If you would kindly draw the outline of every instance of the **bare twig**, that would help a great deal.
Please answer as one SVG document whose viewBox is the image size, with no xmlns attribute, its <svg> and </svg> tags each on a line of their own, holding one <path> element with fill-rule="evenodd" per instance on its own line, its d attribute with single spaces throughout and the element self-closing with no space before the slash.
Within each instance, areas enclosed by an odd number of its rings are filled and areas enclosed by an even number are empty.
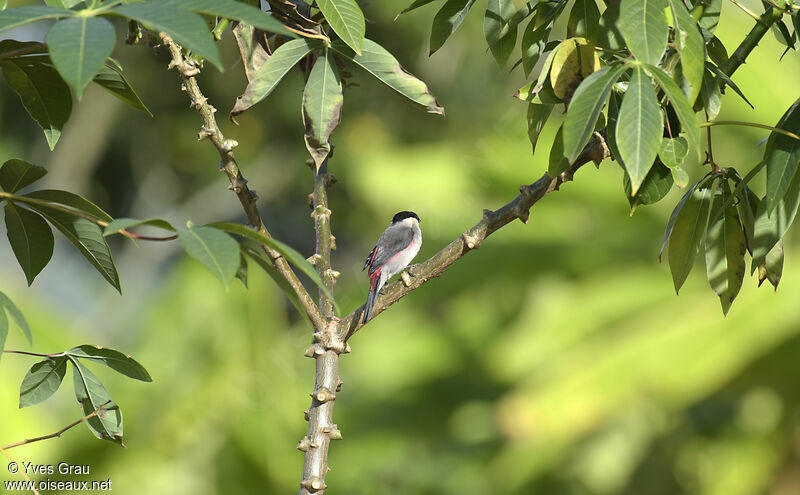
<svg viewBox="0 0 800 495">
<path fill-rule="evenodd" d="M 237 195 L 249 222 L 258 232 L 266 236 L 270 236 L 257 209 L 257 196 L 249 188 L 234 158 L 233 149 L 239 144 L 234 140 L 225 138 L 220 130 L 215 118 L 216 109 L 210 105 L 198 86 L 195 76 L 199 73 L 199 69 L 187 61 L 183 56 L 181 47 L 163 32 L 158 35 L 169 50 L 172 57 L 170 68 L 177 68 L 182 78 L 182 90 L 186 91 L 194 107 L 202 118 L 202 128 L 198 135 L 199 139 L 208 138 L 218 151 L 220 158 L 220 170 L 226 174 L 230 182 L 229 188 Z M 321 328 L 326 324 L 322 314 L 286 260 L 276 251 L 266 246 L 262 246 L 277 270 L 287 281 L 295 292 L 302 306 L 315 328 Z"/>
<path fill-rule="evenodd" d="M 5 451 L 20 446 L 60 436 L 67 431 L 83 422 L 87 421 L 91 418 L 98 415 L 103 408 L 112 401 L 109 400 L 97 407 L 93 412 L 53 433 L 33 438 L 20 441 L 1 447 L 0 450 Z"/>
<path fill-rule="evenodd" d="M 558 177 L 553 178 L 546 174 L 533 184 L 521 186 L 519 195 L 512 201 L 495 211 L 485 210 L 480 221 L 429 259 L 410 268 L 409 272 L 412 276 L 408 285 L 403 281 L 398 281 L 384 289 L 384 294 L 379 296 L 372 311 L 373 318 L 406 295 L 431 279 L 440 276 L 447 268 L 469 252 L 479 248 L 484 239 L 505 225 L 517 218 L 527 224 L 530 208 L 539 200 L 548 194 L 559 189 L 564 182 L 571 181 L 576 171 L 584 164 L 590 161 L 597 163 L 610 156 L 603 132 L 595 132 L 587 145 L 572 165 Z M 363 326 L 361 322 L 364 307 L 362 306 L 340 321 L 337 330 L 341 338 L 346 341 Z"/>
</svg>

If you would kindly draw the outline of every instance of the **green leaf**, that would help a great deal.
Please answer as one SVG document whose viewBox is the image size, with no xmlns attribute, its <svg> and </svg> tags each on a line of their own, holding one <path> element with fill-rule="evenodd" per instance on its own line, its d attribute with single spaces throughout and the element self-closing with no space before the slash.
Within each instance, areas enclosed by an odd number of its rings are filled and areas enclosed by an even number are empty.
<svg viewBox="0 0 800 495">
<path fill-rule="evenodd" d="M 527 114 L 527 122 L 528 136 L 532 146 L 532 153 L 535 153 L 536 146 L 541 132 L 545 124 L 553 109 L 553 105 L 549 104 L 541 104 L 530 101 L 528 105 Z"/>
<path fill-rule="evenodd" d="M 567 37 L 583 37 L 595 43 L 598 39 L 598 35 L 600 18 L 600 13 L 595 0 L 576 0 L 571 9 L 567 25 Z"/>
<path fill-rule="evenodd" d="M 769 214 L 773 213 L 781 200 L 785 197 L 792 181 L 797 174 L 797 170 L 800 163 L 800 140 L 772 131 L 766 144 L 765 157 L 767 172 L 766 192 L 767 210 Z M 800 133 L 800 99 L 798 99 L 787 110 L 776 125 L 776 128 L 796 133 Z"/>
<path fill-rule="evenodd" d="M 113 218 L 95 204 L 79 195 L 68 191 L 58 190 L 51 190 L 40 190 L 31 192 L 22 196 L 24 198 L 31 198 L 56 203 L 74 208 L 106 222 L 112 222 Z"/>
<path fill-rule="evenodd" d="M 628 48 L 637 60 L 650 64 L 657 65 L 665 52 L 669 30 L 665 14 L 666 0 L 622 0 L 620 4 L 620 11 L 624 13 L 621 17 L 619 23 L 619 29 L 627 44 Z"/>
<path fill-rule="evenodd" d="M 30 206 L 43 216 L 66 237 L 114 288 L 121 292 L 119 277 L 108 245 L 102 235 L 100 228 L 94 223 L 85 219 L 45 206 L 31 204 Z"/>
<path fill-rule="evenodd" d="M 536 20 L 534 17 L 528 24 L 524 30 L 521 45 L 523 71 L 527 77 L 535 67 L 541 55 L 544 51 L 551 29 L 549 25 L 543 26 L 536 28 Z"/>
<path fill-rule="evenodd" d="M 123 430 L 123 420 L 121 410 L 113 401 L 103 385 L 97 377 L 77 359 L 69 357 L 70 361 L 73 365 L 73 379 L 76 398 L 81 405 L 84 415 L 88 415 L 103 406 L 96 416 L 89 418 L 86 422 L 91 431 L 99 438 L 122 444 Z"/>
<path fill-rule="evenodd" d="M 114 28 L 108 20 L 98 17 L 78 17 L 59 21 L 52 26 L 48 32 L 46 39 L 51 59 L 54 65 L 66 82 L 76 90 L 78 100 L 81 100 L 85 88 L 94 77 L 114 48 L 115 36 Z"/>
<path fill-rule="evenodd" d="M 7 338 L 8 330 L 8 319 L 5 312 L 0 307 L 0 357 L 1 359 L 3 354 L 5 343 Z"/>
<path fill-rule="evenodd" d="M 29 326 L 22 313 L 6 294 L 0 291 L 0 313 L 2 313 L 3 308 L 20 328 L 23 332 L 29 342 L 32 343 L 32 335 Z M 7 328 L 7 319 L 6 321 L 6 330 Z"/>
<path fill-rule="evenodd" d="M 485 38 L 492 54 L 501 69 L 507 61 L 516 44 L 517 32 L 517 25 L 510 25 L 511 17 L 515 14 L 516 10 L 512 0 L 488 0 L 487 9 L 485 13 L 483 27 Z"/>
<path fill-rule="evenodd" d="M 745 269 L 744 254 L 746 250 L 746 239 L 735 208 L 730 206 L 720 215 L 711 215 L 711 220 L 708 225 L 705 241 L 705 253 L 707 277 L 713 291 L 719 296 L 724 315 L 727 315 L 731 305 L 741 288 Z M 718 210 L 726 201 L 731 194 L 727 182 L 723 180 L 720 194 L 714 196 L 712 210 Z"/>
<path fill-rule="evenodd" d="M 305 142 L 318 170 L 330 152 L 331 148 L 329 141 L 330 137 L 340 120 L 343 101 L 343 88 L 339 73 L 332 57 L 327 48 L 322 51 L 313 67 L 306 83 L 303 95 L 303 120 L 305 127 Z"/>
<path fill-rule="evenodd" d="M 124 16 L 142 23 L 154 31 L 163 31 L 184 47 L 207 59 L 223 72 L 224 68 L 216 45 L 207 25 L 202 17 L 190 11 L 178 8 L 169 0 L 152 0 L 147 2 L 137 3 L 132 3 L 115 8 L 111 12 Z"/>
<path fill-rule="evenodd" d="M 764 280 L 768 280 L 775 290 L 777 290 L 782 274 L 784 259 L 784 246 L 782 238 L 767 254 L 763 264 L 759 265 L 758 269 L 759 273 L 759 288 Z"/>
<path fill-rule="evenodd" d="M 702 157 L 700 145 L 700 129 L 697 123 L 695 114 L 685 95 L 671 78 L 659 68 L 647 65 L 647 69 L 650 74 L 658 83 L 670 101 L 670 103 L 681 124 L 682 132 L 685 133 L 691 149 L 695 149 L 698 159 Z"/>
<path fill-rule="evenodd" d="M 144 367 L 130 356 L 116 350 L 96 346 L 86 345 L 82 345 L 71 349 L 66 354 L 72 358 L 79 358 L 90 359 L 111 368 L 124 375 L 134 379 L 151 383 L 152 379 Z"/>
<path fill-rule="evenodd" d="M 62 129 L 70 115 L 72 107 L 72 98 L 69 88 L 55 69 L 51 66 L 21 58 L 0 60 L 0 67 L 8 84 L 19 96 L 25 109 L 43 130 L 50 149 L 54 148 L 61 134 Z"/>
<path fill-rule="evenodd" d="M 71 11 L 64 9 L 38 5 L 29 5 L 0 11 L 0 31 L 4 31 L 32 22 L 44 19 L 66 17 L 73 15 Z"/>
<path fill-rule="evenodd" d="M 128 230 L 133 227 L 138 226 L 152 226 L 173 232 L 177 230 L 168 222 L 161 219 L 153 219 L 141 220 L 129 218 L 116 218 L 106 226 L 102 236 L 108 236 L 118 233 L 123 230 Z"/>
<path fill-rule="evenodd" d="M 227 18 L 249 24 L 264 31 L 295 37 L 295 33 L 286 28 L 283 24 L 271 15 L 254 6 L 245 3 L 232 0 L 165 0 L 181 9 L 207 15 Z"/>
<path fill-rule="evenodd" d="M 95 75 L 92 81 L 97 84 L 116 97 L 129 105 L 146 113 L 152 117 L 153 115 L 143 102 L 122 73 L 116 67 L 109 65 L 103 65 Z"/>
<path fill-rule="evenodd" d="M 688 144 L 685 139 L 681 137 L 671 138 L 664 137 L 662 140 L 660 149 L 658 155 L 664 165 L 671 169 L 682 166 L 688 153 Z"/>
<path fill-rule="evenodd" d="M 558 130 L 555 136 L 550 152 L 549 158 L 548 175 L 551 177 L 555 178 L 568 169 L 571 163 L 564 155 L 563 128 L 563 124 Z"/>
<path fill-rule="evenodd" d="M 294 66 L 314 48 L 319 45 L 317 42 L 304 39 L 298 39 L 289 41 L 278 47 L 264 63 L 247 86 L 243 94 L 237 98 L 236 103 L 230 115 L 235 116 L 245 111 L 268 96 L 287 73 Z"/>
<path fill-rule="evenodd" d="M 365 35 L 365 21 L 363 13 L 355 0 L 316 0 L 317 5 L 334 32 L 358 54 L 360 55 Z"/>
<path fill-rule="evenodd" d="M 703 106 L 708 114 L 709 121 L 715 119 L 719 114 L 721 107 L 721 91 L 718 83 L 709 69 L 706 69 L 704 73 L 702 86 L 701 89 L 701 97 Z M 696 102 L 695 109 L 699 108 Z"/>
<path fill-rule="evenodd" d="M 740 221 L 741 221 L 747 242 L 748 250 L 752 257 L 755 237 L 754 234 L 755 216 L 758 210 L 758 206 L 760 202 L 757 196 L 746 186 L 741 191 L 737 192 L 737 198 L 738 202 L 737 207 L 739 214 Z"/>
<path fill-rule="evenodd" d="M 433 2 L 438 0 L 415 0 L 413 3 L 396 15 L 395 20 L 401 15 Z"/>
<path fill-rule="evenodd" d="M 618 78 L 627 67 L 623 65 L 608 66 L 589 75 L 578 87 L 573 96 L 568 109 L 564 123 L 564 146 L 565 152 L 570 162 L 574 162 L 589 140 L 600 113 L 608 100 L 611 91 Z"/>
<path fill-rule="evenodd" d="M 629 177 L 626 173 L 623 178 L 623 186 L 631 208 L 631 216 L 639 205 L 647 205 L 656 203 L 665 197 L 671 189 L 673 184 L 672 171 L 657 159 L 648 173 L 641 185 L 638 191 L 635 195 L 631 195 L 631 185 Z"/>
<path fill-rule="evenodd" d="M 635 195 L 648 173 L 654 162 L 661 144 L 663 129 L 663 116 L 651 80 L 646 75 L 641 67 L 635 66 L 632 72 L 631 78 L 621 106 L 616 129 L 616 143 L 626 170 L 631 179 L 632 189 L 632 194 Z"/>
<path fill-rule="evenodd" d="M 701 9 L 701 14 L 698 23 L 699 26 L 710 34 L 713 34 L 719 22 L 720 13 L 722 8 L 722 0 L 705 0 L 705 1 L 697 3 L 697 8 Z"/>
<path fill-rule="evenodd" d="M 680 55 L 683 75 L 690 87 L 690 92 L 686 95 L 691 103 L 696 100 L 702 86 L 705 61 L 705 47 L 703 39 L 694 20 L 681 0 L 666 0 L 669 4 L 673 14 L 675 44 Z"/>
<path fill-rule="evenodd" d="M 718 67 L 711 63 L 707 63 L 706 66 L 722 81 L 719 85 L 721 90 L 724 89 L 724 85 L 726 84 L 732 88 L 752 109 L 755 109 L 753 105 L 746 97 L 739 87 L 735 84 L 733 80 Z"/>
<path fill-rule="evenodd" d="M 19 408 L 31 406 L 46 400 L 56 392 L 60 386 L 66 373 L 67 358 L 63 356 L 52 358 L 48 358 L 33 365 L 23 379 L 20 390 Z"/>
<path fill-rule="evenodd" d="M 429 54 L 431 55 L 436 52 L 460 25 L 475 2 L 475 0 L 447 0 L 443 7 L 438 11 L 434 17 L 431 31 L 430 46 Z"/>
<path fill-rule="evenodd" d="M 43 177 L 48 171 L 42 167 L 37 166 L 20 159 L 8 159 L 0 168 L 0 188 L 9 193 L 14 193 Z"/>
<path fill-rule="evenodd" d="M 53 252 L 54 240 L 52 232 L 46 221 L 39 215 L 23 208 L 19 208 L 10 202 L 5 205 L 5 221 L 9 242 L 30 286 L 36 277 L 49 262 Z"/>
<path fill-rule="evenodd" d="M 198 227 L 188 224 L 186 229 L 181 228 L 177 229 L 178 239 L 185 251 L 192 257 L 201 263 L 221 281 L 227 291 L 238 269 L 240 257 L 238 244 L 232 237 L 218 229 L 206 226 Z"/>
<path fill-rule="evenodd" d="M 700 246 L 705 234 L 711 207 L 711 189 L 707 187 L 699 188 L 689 190 L 686 199 L 678 211 L 674 225 L 669 236 L 668 258 L 674 284 L 677 294 L 685 281 L 693 265 Z"/>
<path fill-rule="evenodd" d="M 783 237 L 795 219 L 800 203 L 800 174 L 796 174 L 791 182 L 784 198 L 778 202 L 776 209 L 769 215 L 766 197 L 760 201 L 756 214 L 754 224 L 753 263 L 751 273 L 759 265 L 763 263 L 767 254 Z"/>
<path fill-rule="evenodd" d="M 444 109 L 438 103 L 424 82 L 407 72 L 394 57 L 391 53 L 373 41 L 365 38 L 361 55 L 355 55 L 350 48 L 337 40 L 332 43 L 331 48 L 366 70 L 382 82 L 429 113 L 444 115 Z"/>
<path fill-rule="evenodd" d="M 315 268 L 311 265 L 303 255 L 284 243 L 273 238 L 264 235 L 242 224 L 227 222 L 219 222 L 206 225 L 207 226 L 230 233 L 242 236 L 258 243 L 269 247 L 276 251 L 290 263 L 296 267 L 317 285 L 325 294 L 330 299 L 336 303 L 332 293 L 326 287 Z M 290 286 L 289 290 L 294 293 Z"/>
</svg>

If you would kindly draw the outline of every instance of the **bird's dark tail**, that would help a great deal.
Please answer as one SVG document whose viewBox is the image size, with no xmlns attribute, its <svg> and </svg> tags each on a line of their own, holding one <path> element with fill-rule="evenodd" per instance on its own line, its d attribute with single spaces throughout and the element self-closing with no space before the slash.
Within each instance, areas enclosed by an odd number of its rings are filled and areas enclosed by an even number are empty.
<svg viewBox="0 0 800 495">
<path fill-rule="evenodd" d="M 371 280 L 369 294 L 366 303 L 365 302 L 364 315 L 361 323 L 366 323 L 369 319 L 377 296 L 378 290 L 378 281 L 380 277 L 378 276 Z"/>
</svg>

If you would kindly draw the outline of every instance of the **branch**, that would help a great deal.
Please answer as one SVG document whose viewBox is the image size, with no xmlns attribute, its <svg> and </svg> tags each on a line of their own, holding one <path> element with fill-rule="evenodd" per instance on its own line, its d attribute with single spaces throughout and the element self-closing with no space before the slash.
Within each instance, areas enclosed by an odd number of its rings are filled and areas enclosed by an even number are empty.
<svg viewBox="0 0 800 495">
<path fill-rule="evenodd" d="M 372 319 L 393 304 L 431 279 L 439 276 L 450 266 L 469 252 L 479 248 L 484 239 L 513 220 L 520 219 L 523 223 L 527 223 L 530 208 L 538 201 L 548 194 L 559 189 L 562 184 L 572 180 L 575 173 L 581 166 L 590 161 L 598 164 L 605 158 L 611 156 L 605 141 L 605 130 L 594 134 L 574 163 L 564 172 L 555 178 L 545 174 L 533 184 L 521 186 L 519 195 L 512 201 L 495 211 L 485 209 L 480 221 L 429 259 L 408 269 L 411 278 L 393 283 L 385 289 L 383 295 L 379 295 L 372 312 Z M 337 330 L 339 335 L 345 342 L 364 325 L 361 323 L 364 307 L 362 306 L 340 321 Z"/>
<path fill-rule="evenodd" d="M 86 421 L 93 417 L 98 415 L 101 410 L 112 401 L 109 400 L 99 406 L 91 413 L 59 430 L 53 433 L 46 435 L 29 439 L 27 439 L 4 446 L 0 448 L 3 451 L 23 445 L 61 436 L 65 432 L 81 423 Z"/>
<path fill-rule="evenodd" d="M 172 57 L 169 68 L 177 67 L 183 80 L 181 88 L 189 95 L 192 105 L 200 115 L 203 123 L 197 139 L 208 138 L 219 152 L 220 158 L 220 170 L 226 174 L 230 182 L 229 188 L 236 194 L 244 210 L 250 225 L 263 235 L 271 237 L 264 224 L 258 211 L 256 194 L 248 188 L 247 181 L 240 172 L 232 151 L 238 144 L 234 139 L 225 139 L 215 119 L 216 109 L 210 105 L 198 86 L 195 76 L 199 73 L 199 69 L 187 61 L 182 54 L 182 48 L 163 32 L 158 35 L 169 50 Z M 266 246 L 262 246 L 278 272 L 286 279 L 295 292 L 302 306 L 315 328 L 322 328 L 326 323 L 320 311 L 286 260 L 276 251 Z"/>
<path fill-rule="evenodd" d="M 730 76 L 744 63 L 746 59 L 764 35 L 768 32 L 772 25 L 780 19 L 782 15 L 780 11 L 773 9 L 770 5 L 757 21 L 754 26 L 727 61 L 719 67 L 721 71 Z M 721 89 L 724 88 L 724 83 L 721 83 Z"/>
<path fill-rule="evenodd" d="M 324 327 L 317 327 L 312 344 L 304 355 L 315 358 L 316 364 L 315 389 L 311 395 L 312 399 L 311 407 L 306 412 L 306 418 L 309 422 L 308 433 L 298 444 L 297 448 L 304 452 L 304 464 L 299 495 L 323 492 L 326 488 L 325 477 L 329 469 L 327 459 L 331 440 L 341 439 L 341 433 L 333 420 L 334 399 L 342 384 L 338 371 L 339 353 L 350 351 L 348 347 L 338 335 L 336 330 L 338 321 L 335 317 L 333 303 L 321 289 L 319 295 L 319 306 L 327 322 Z M 326 287 L 331 291 L 339 273 L 331 269 L 331 252 L 335 247 L 335 239 L 331 232 L 330 222 L 331 212 L 328 206 L 328 189 L 335 179 L 328 171 L 327 158 L 316 173 L 311 217 L 315 220 L 316 240 L 316 252 L 312 260 Z"/>
</svg>

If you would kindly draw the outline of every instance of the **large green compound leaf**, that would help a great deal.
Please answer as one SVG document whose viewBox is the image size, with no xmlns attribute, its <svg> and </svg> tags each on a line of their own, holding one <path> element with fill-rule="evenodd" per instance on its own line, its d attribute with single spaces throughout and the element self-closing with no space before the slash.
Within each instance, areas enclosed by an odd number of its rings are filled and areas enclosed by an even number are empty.
<svg viewBox="0 0 800 495">
<path fill-rule="evenodd" d="M 343 88 L 339 72 L 331 55 L 326 47 L 320 54 L 312 69 L 305 86 L 302 100 L 303 120 L 306 129 L 305 136 L 306 146 L 314 161 L 317 171 L 327 157 L 331 149 L 329 141 L 330 137 L 340 120 L 343 101 Z"/>
<path fill-rule="evenodd" d="M 424 82 L 406 71 L 391 53 L 378 44 L 371 40 L 365 38 L 361 54 L 357 55 L 348 47 L 339 41 L 334 41 L 331 46 L 333 50 L 347 58 L 370 73 L 379 80 L 398 93 L 429 113 L 444 115 L 444 108 L 441 107 Z"/>
<path fill-rule="evenodd" d="M 54 65 L 66 82 L 75 89 L 78 99 L 81 99 L 85 88 L 92 80 L 113 50 L 115 39 L 115 33 L 114 28 L 108 20 L 97 17 L 78 17 L 58 21 L 49 29 L 46 39 L 50 56 Z"/>
<path fill-rule="evenodd" d="M 72 104 L 72 98 L 69 88 L 54 67 L 22 58 L 0 59 L 0 67 L 8 84 L 19 96 L 25 109 L 43 130 L 50 149 L 54 148 L 61 134 L 62 129 L 71 114 Z"/>
<path fill-rule="evenodd" d="M 76 398 L 81 405 L 84 415 L 88 415 L 100 408 L 96 416 L 89 418 L 86 422 L 91 431 L 99 438 L 122 444 L 123 430 L 123 422 L 122 413 L 98 378 L 75 357 L 67 357 L 73 365 L 73 379 Z"/>
<path fill-rule="evenodd" d="M 170 0 L 152 0 L 147 2 L 131 3 L 115 8 L 109 12 L 124 16 L 137 21 L 156 31 L 163 31 L 184 47 L 207 59 L 222 71 L 224 69 L 217 46 L 214 42 L 208 26 L 201 16 L 190 11 L 179 7 Z"/>
<path fill-rule="evenodd" d="M 678 293 L 691 270 L 704 237 L 710 214 L 712 192 L 710 187 L 697 187 L 688 193 L 685 201 L 677 214 L 675 222 L 669 235 L 668 258 L 676 293 Z"/>
<path fill-rule="evenodd" d="M 648 64 L 657 65 L 665 51 L 669 32 L 669 27 L 665 16 L 666 0 L 622 0 L 620 6 L 620 13 L 619 29 L 626 42 L 628 48 L 637 60 Z"/>
<path fill-rule="evenodd" d="M 617 146 L 627 172 L 631 180 L 632 195 L 636 195 L 637 191 L 647 175 L 654 162 L 660 148 L 663 131 L 663 116 L 651 80 L 640 66 L 634 66 L 627 90 L 623 99 L 619 114 L 615 133 Z"/>
<path fill-rule="evenodd" d="M 564 151 L 570 163 L 574 162 L 588 141 L 594 129 L 595 124 L 602 109 L 608 100 L 611 91 L 618 78 L 628 67 L 624 65 L 608 66 L 589 75 L 578 87 L 573 96 L 568 109 L 563 128 L 564 146 Z"/>
<path fill-rule="evenodd" d="M 800 140 L 772 131 L 766 144 L 765 157 L 767 172 L 766 200 L 768 213 L 772 215 L 780 201 L 786 196 L 792 182 L 799 180 L 797 170 L 800 163 Z M 776 125 L 777 128 L 792 132 L 796 134 L 800 133 L 800 99 L 797 99 L 787 110 Z M 789 202 L 796 202 L 795 199 L 790 198 Z"/>
<path fill-rule="evenodd" d="M 316 0 L 317 5 L 334 32 L 358 54 L 360 55 L 364 43 L 365 31 L 365 21 L 363 13 L 355 0 Z"/>
<path fill-rule="evenodd" d="M 723 312 L 726 316 L 731 305 L 741 288 L 745 270 L 744 256 L 746 249 L 746 241 L 744 232 L 735 207 L 731 205 L 722 212 L 718 211 L 728 199 L 731 193 L 726 181 L 722 181 L 721 194 L 714 195 L 711 218 L 709 222 L 705 239 L 705 254 L 707 277 L 713 291 L 719 296 Z"/>
<path fill-rule="evenodd" d="M 66 373 L 67 360 L 66 356 L 58 356 L 60 357 L 48 358 L 33 365 L 24 377 L 20 387 L 19 408 L 31 406 L 46 400 L 56 392 L 60 386 Z"/>
<path fill-rule="evenodd" d="M 237 272 L 240 262 L 239 245 L 231 236 L 218 229 L 206 226 L 196 227 L 188 223 L 186 228 L 177 228 L 179 242 L 187 253 L 202 264 L 221 281 L 227 291 Z"/>
<path fill-rule="evenodd" d="M 37 214 L 8 202 L 5 207 L 5 223 L 9 242 L 30 286 L 36 277 L 50 261 L 53 252 L 54 242 L 52 231 L 45 220 Z"/>
<path fill-rule="evenodd" d="M 245 111 L 268 96 L 287 73 L 293 67 L 314 48 L 319 44 L 305 39 L 299 39 L 286 42 L 274 51 L 255 74 L 242 95 L 238 97 L 230 115 L 235 116 Z"/>
<path fill-rule="evenodd" d="M 440 10 L 435 14 L 432 26 L 429 53 L 431 55 L 439 49 L 449 37 L 461 24 L 476 0 L 447 0 Z"/>
</svg>

